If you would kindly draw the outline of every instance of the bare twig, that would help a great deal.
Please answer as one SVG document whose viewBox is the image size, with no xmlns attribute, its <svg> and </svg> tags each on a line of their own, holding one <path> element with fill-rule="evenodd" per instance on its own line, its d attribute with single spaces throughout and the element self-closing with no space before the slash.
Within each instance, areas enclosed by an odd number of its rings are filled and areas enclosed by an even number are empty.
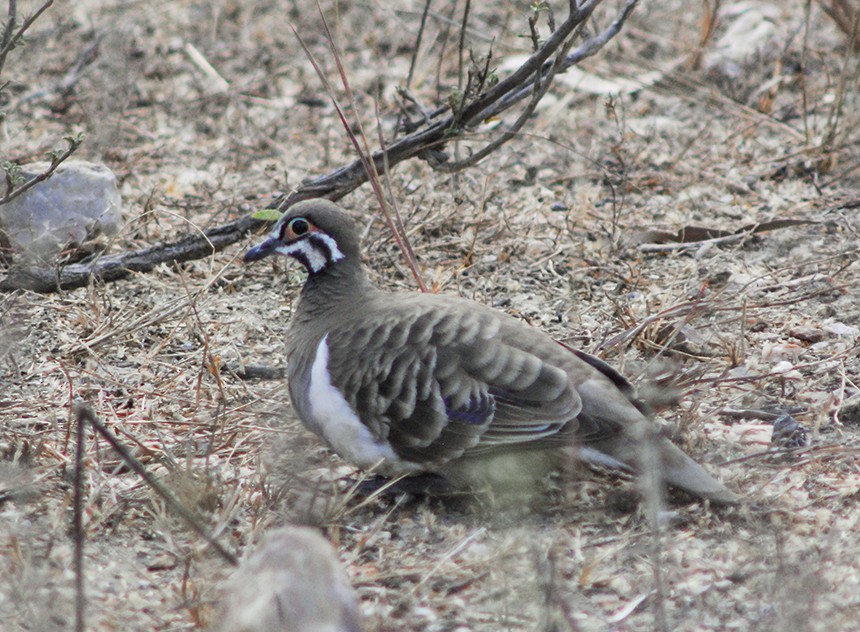
<svg viewBox="0 0 860 632">
<path fill-rule="evenodd" d="M 589 17 L 600 0 L 597 0 L 584 4 L 574 11 L 545 42 L 541 48 L 532 55 L 513 73 L 475 100 L 466 110 L 463 118 L 465 126 L 474 125 L 507 109 L 533 92 L 535 83 L 544 80 L 541 76 L 534 76 L 537 72 L 544 74 L 550 71 L 554 62 L 549 60 L 562 46 L 575 29 Z M 580 46 L 564 58 L 555 73 L 561 72 L 595 54 L 616 36 L 637 4 L 639 0 L 627 0 L 617 17 L 603 32 L 588 39 Z M 450 109 L 447 105 L 435 110 L 428 115 L 431 120 L 440 117 Z"/>
<path fill-rule="evenodd" d="M 468 20 L 470 12 L 471 4 L 470 0 L 466 0 L 465 6 L 463 11 L 463 15 L 460 28 L 460 37 L 458 43 L 458 87 L 463 88 L 463 77 L 465 44 L 465 40 L 468 24 Z"/>
<path fill-rule="evenodd" d="M 425 30 L 428 15 L 430 7 L 431 0 L 425 0 L 424 8 L 423 8 L 418 32 L 416 39 L 412 56 L 410 60 L 410 64 L 405 83 L 405 89 L 408 90 L 411 84 L 423 39 L 423 35 Z"/>
<path fill-rule="evenodd" d="M 77 409 L 77 438 L 75 455 L 74 476 L 73 523 L 75 591 L 75 632 L 83 632 L 85 628 L 85 599 L 83 561 L 83 555 L 85 536 L 83 524 L 84 484 L 84 449 L 86 428 L 85 423 L 88 417 L 87 412 L 92 416 L 91 412 L 85 405 L 79 405 Z"/>
<path fill-rule="evenodd" d="M 24 20 L 19 28 L 15 30 L 17 22 L 17 9 L 15 0 L 10 0 L 6 23 L 4 26 L 2 36 L 0 36 L 0 74 L 2 72 L 7 56 L 21 41 L 25 33 L 40 16 L 53 4 L 53 0 L 48 0 L 29 17 Z"/>
<path fill-rule="evenodd" d="M 51 164 L 44 172 L 25 182 L 19 182 L 16 177 L 16 171 L 20 168 L 13 163 L 7 161 L 2 164 L 2 168 L 5 172 L 6 180 L 6 189 L 0 200 L 0 206 L 16 198 L 39 183 L 50 177 L 62 163 L 78 149 L 82 141 L 81 134 L 65 136 L 68 146 L 64 151 L 56 150 L 49 152 Z M 6 21 L 0 32 L 0 73 L 2 73 L 8 54 L 21 43 L 26 32 L 43 13 L 53 4 L 53 0 L 47 0 L 30 16 L 18 26 L 17 5 L 16 0 L 10 0 Z M 6 84 L 0 82 L 0 93 Z"/>
<path fill-rule="evenodd" d="M 419 267 L 401 221 L 399 214 L 396 209 L 394 219 L 388 209 L 388 204 L 381 186 L 378 166 L 368 158 L 371 152 L 361 119 L 357 116 L 356 121 L 364 147 L 359 144 L 357 136 L 353 132 L 337 99 L 333 89 L 309 49 L 302 40 L 297 31 L 293 28 L 294 33 L 298 39 L 304 51 L 326 88 L 346 132 L 354 147 L 365 170 L 383 214 L 420 290 L 426 292 L 427 288 L 420 273 Z M 328 42 L 339 72 L 343 86 L 354 112 L 358 112 L 358 105 L 350 86 L 346 72 L 321 7 L 318 6 Z M 387 158 L 383 150 L 383 167 L 387 170 Z"/>
<path fill-rule="evenodd" d="M 238 241 L 253 231 L 265 225 L 264 221 L 247 216 L 235 222 L 199 234 L 189 235 L 176 242 L 151 246 L 140 250 L 112 255 L 104 255 L 64 267 L 58 270 L 51 267 L 15 268 L 9 271 L 5 279 L 0 280 L 0 291 L 11 291 L 17 289 L 25 289 L 37 292 L 46 293 L 86 286 L 91 280 L 112 281 L 124 278 L 136 272 L 148 272 L 161 263 L 176 263 L 204 258 Z"/>
<path fill-rule="evenodd" d="M 547 41 L 541 49 L 533 55 L 510 77 L 498 84 L 491 92 L 495 91 L 500 87 L 504 87 L 501 95 L 494 94 L 492 99 L 481 99 L 479 103 L 487 105 L 470 116 L 469 123 L 473 124 L 497 115 L 530 94 L 535 84 L 545 80 L 549 73 L 557 74 L 595 54 L 617 35 L 639 0 L 628 0 L 616 18 L 603 32 L 590 38 L 561 60 L 554 62 L 547 59 L 564 45 L 566 38 L 556 39 L 556 34 L 566 31 L 572 32 L 589 17 L 594 8 L 593 3 L 584 4 L 579 10 L 584 13 L 578 15 L 580 21 L 572 23 L 570 16 Z M 537 76 L 531 81 L 521 82 L 521 85 L 505 86 L 511 78 L 519 74 L 522 69 L 529 67 L 540 68 L 541 76 Z"/>
<path fill-rule="evenodd" d="M 401 247 L 405 249 L 404 255 L 410 268 L 413 272 L 419 287 L 422 292 L 429 291 L 418 270 L 417 258 L 414 252 L 401 216 L 391 184 L 390 171 L 390 165 L 386 159 L 383 166 L 383 173 L 389 198 L 394 214 L 394 224 L 393 229 L 396 236 L 399 232 Z M 382 131 L 382 126 L 378 110 L 376 112 L 378 140 L 384 153 L 385 147 L 385 140 Z M 389 223 L 391 223 L 391 217 L 387 216 Z M 386 209 L 385 204 L 382 209 Z"/>
<path fill-rule="evenodd" d="M 573 42 L 573 36 L 563 46 L 561 52 L 544 77 L 539 73 L 535 74 L 535 79 L 532 85 L 532 97 L 530 101 L 512 126 L 481 149 L 471 154 L 467 159 L 451 164 L 442 163 L 437 169 L 448 172 L 457 172 L 476 164 L 513 138 L 525 124 L 549 89 L 553 79 L 564 62 L 567 54 Z"/>
<path fill-rule="evenodd" d="M 724 236 L 693 242 L 654 244 L 656 243 L 641 244 L 637 248 L 640 252 L 645 253 L 682 252 L 684 251 L 697 250 L 707 245 L 724 245 L 742 242 L 748 239 L 752 236 L 752 232 L 746 232 L 741 234 L 736 234 Z"/>
<path fill-rule="evenodd" d="M 22 184 L 16 186 L 11 175 L 15 166 L 10 163 L 4 163 L 2 166 L 6 172 L 7 180 L 7 189 L 5 194 L 0 200 L 0 205 L 4 204 L 18 197 L 39 183 L 49 178 L 65 160 L 66 160 L 78 149 L 83 141 L 83 136 L 79 134 L 64 137 L 69 146 L 65 150 L 61 151 L 56 150 L 48 153 L 51 159 L 50 164 L 46 170 Z"/>
<path fill-rule="evenodd" d="M 180 517 L 186 524 L 190 528 L 200 536 L 226 561 L 234 566 L 238 564 L 237 558 L 215 539 L 200 522 L 197 517 L 173 496 L 128 450 L 110 430 L 102 423 L 87 405 L 78 405 L 78 417 L 86 420 L 111 446 L 121 457 L 125 463 L 147 483 L 165 503 L 171 512 Z"/>
</svg>

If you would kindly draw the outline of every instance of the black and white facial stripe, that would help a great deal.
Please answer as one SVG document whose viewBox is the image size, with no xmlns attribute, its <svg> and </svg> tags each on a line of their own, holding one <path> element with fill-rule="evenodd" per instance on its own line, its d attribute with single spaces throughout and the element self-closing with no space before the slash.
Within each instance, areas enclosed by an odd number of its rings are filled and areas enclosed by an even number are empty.
<svg viewBox="0 0 860 632">
<path fill-rule="evenodd" d="M 345 254 L 331 235 L 317 227 L 310 219 L 300 216 L 285 216 L 276 225 L 266 240 L 249 250 L 243 259 L 246 263 L 259 260 L 275 253 L 292 257 L 301 263 L 310 274 L 317 274 L 336 262 L 345 258 Z"/>
<path fill-rule="evenodd" d="M 298 261 L 312 274 L 318 273 L 331 264 L 345 258 L 333 237 L 319 231 L 313 231 L 304 235 L 302 239 L 275 249 L 281 254 L 293 257 Z"/>
</svg>

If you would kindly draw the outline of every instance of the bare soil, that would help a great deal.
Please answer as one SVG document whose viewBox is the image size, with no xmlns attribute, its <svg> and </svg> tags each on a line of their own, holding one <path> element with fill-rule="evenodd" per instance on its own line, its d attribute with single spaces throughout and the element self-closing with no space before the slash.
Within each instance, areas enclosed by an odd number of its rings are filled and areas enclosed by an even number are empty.
<svg viewBox="0 0 860 632">
<path fill-rule="evenodd" d="M 116 283 L 46 296 L 17 291 L 0 297 L 0 629 L 69 630 L 74 619 L 70 498 L 75 436 L 70 403 L 81 399 L 233 550 L 240 554 L 271 527 L 293 521 L 317 525 L 335 546 L 359 596 L 367 630 L 853 630 L 860 619 L 860 277 L 857 200 L 860 196 L 858 57 L 818 3 L 742 3 L 775 12 L 767 39 L 742 34 L 734 43 L 761 42 L 733 68 L 696 63 L 704 25 L 703 4 L 672 2 L 640 5 L 621 35 L 600 54 L 560 79 L 521 135 L 475 167 L 453 178 L 417 161 L 397 168 L 389 178 L 426 280 L 435 289 L 496 306 L 612 363 L 635 381 L 676 441 L 749 501 L 722 511 L 696 502 L 676 503 L 661 532 L 655 534 L 627 479 L 588 469 L 554 483 L 541 506 L 499 514 L 478 502 L 382 497 L 364 501 L 350 491 L 360 474 L 325 449 L 293 416 L 283 380 L 243 381 L 231 369 L 243 364 L 284 365 L 283 342 L 303 273 L 285 261 L 243 266 L 245 244 L 198 262 L 169 266 Z M 80 157 L 103 161 L 118 175 L 128 224 L 108 245 L 112 253 L 166 241 L 264 207 L 274 195 L 355 158 L 329 98 L 289 28 L 292 22 L 336 83 L 334 62 L 312 3 L 244 1 L 109 2 L 92 0 L 52 6 L 7 63 L 8 115 L 1 129 L 3 160 L 36 161 L 73 131 L 87 133 Z M 103 441 L 87 440 L 85 565 L 90 630 L 192 630 L 211 625 L 228 566 L 177 519 Z M 390 136 L 419 30 L 421 3 L 321 3 L 329 22 L 340 25 L 344 63 L 369 137 L 376 139 L 375 99 L 385 133 Z M 463 2 L 433 6 L 409 87 L 426 105 L 445 101 L 457 80 L 457 45 Z M 478 58 L 491 47 L 501 75 L 529 50 L 526 4 L 506 2 L 471 8 L 467 41 Z M 363 223 L 366 261 L 380 286 L 403 289 L 415 285 L 367 187 L 341 201 Z M 671 250 L 657 232 L 696 226 L 732 231 L 761 222 L 772 230 Z M 771 447 L 772 421 L 786 412 L 808 430 L 812 446 L 791 453 Z M 716 55 L 733 22 L 728 5 L 706 54 Z M 461 155 L 500 132 L 491 122 L 457 150 Z M 99 46 L 77 74 L 68 74 L 96 38 Z"/>
</svg>

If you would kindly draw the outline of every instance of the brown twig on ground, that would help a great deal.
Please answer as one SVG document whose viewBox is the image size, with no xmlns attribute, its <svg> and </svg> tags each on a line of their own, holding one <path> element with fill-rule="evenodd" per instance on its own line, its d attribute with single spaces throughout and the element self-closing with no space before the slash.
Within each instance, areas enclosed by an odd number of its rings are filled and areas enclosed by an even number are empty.
<svg viewBox="0 0 860 632">
<path fill-rule="evenodd" d="M 83 553 L 85 536 L 83 523 L 84 491 L 84 456 L 86 421 L 94 415 L 86 406 L 80 405 L 77 411 L 77 422 L 76 426 L 77 434 L 74 469 L 73 535 L 74 541 L 75 607 L 75 632 L 83 632 L 85 628 L 85 593 L 84 586 Z"/>
<path fill-rule="evenodd" d="M 520 68 L 458 109 L 456 118 L 449 105 L 438 109 L 410 133 L 390 143 L 386 149 L 374 151 L 368 160 L 360 158 L 327 174 L 303 183 L 291 194 L 274 199 L 269 207 L 284 209 L 301 200 L 319 197 L 338 200 L 368 181 L 368 172 L 381 172 L 415 156 L 427 160 L 433 169 L 449 172 L 465 169 L 478 161 L 474 155 L 462 161 L 450 164 L 430 159 L 442 146 L 488 118 L 498 115 L 538 90 L 545 90 L 552 76 L 595 54 L 619 32 L 639 0 L 627 0 L 614 20 L 602 32 L 587 39 L 571 53 L 562 54 L 601 0 L 591 0 L 580 5 L 571 2 L 570 14 Z M 27 290 L 46 293 L 86 286 L 91 280 L 114 281 L 136 272 L 148 272 L 159 264 L 201 259 L 237 242 L 267 223 L 250 217 L 243 218 L 199 235 L 187 236 L 175 242 L 153 246 L 136 251 L 105 256 L 59 268 L 43 267 L 11 269 L 0 283 L 0 291 Z M 513 137 L 528 117 L 523 116 L 501 137 L 475 153 L 483 157 Z"/>
<path fill-rule="evenodd" d="M 100 435 L 104 438 L 121 457 L 128 467 L 140 476 L 149 486 L 165 503 L 171 512 L 182 519 L 186 524 L 190 528 L 204 539 L 222 559 L 234 566 L 238 565 L 238 559 L 217 541 L 200 522 L 198 518 L 188 509 L 141 464 L 106 426 L 102 423 L 88 406 L 81 404 L 77 406 L 78 419 L 84 419 Z M 82 449 L 79 439 L 78 450 Z"/>
<path fill-rule="evenodd" d="M 151 246 L 140 250 L 112 255 L 97 255 L 93 258 L 58 269 L 49 267 L 13 268 L 0 283 L 0 291 L 23 289 L 41 293 L 47 293 L 86 286 L 92 278 L 101 281 L 113 281 L 124 278 L 135 272 L 148 272 L 161 263 L 176 263 L 200 259 L 235 243 L 253 231 L 265 225 L 264 221 L 247 216 L 232 223 L 207 231 L 202 234 L 189 235 L 175 242 Z M 313 196 L 308 195 L 297 199 Z"/>
</svg>

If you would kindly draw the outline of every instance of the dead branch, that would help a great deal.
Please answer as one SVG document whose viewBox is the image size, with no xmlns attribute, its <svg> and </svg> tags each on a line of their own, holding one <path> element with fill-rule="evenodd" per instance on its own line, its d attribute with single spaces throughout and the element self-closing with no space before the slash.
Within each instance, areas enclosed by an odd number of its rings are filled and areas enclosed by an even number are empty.
<svg viewBox="0 0 860 632">
<path fill-rule="evenodd" d="M 860 7 L 852 2 L 852 0 L 819 0 L 822 10 L 835 22 L 838 27 L 849 39 L 849 44 L 854 51 L 860 50 L 860 37 L 858 37 L 858 27 L 860 27 Z"/>
<path fill-rule="evenodd" d="M 10 202 L 41 182 L 50 178 L 60 165 L 68 159 L 81 145 L 83 141 L 83 133 L 74 135 L 69 135 L 64 138 L 68 145 L 65 150 L 56 149 L 48 153 L 50 164 L 44 171 L 24 183 L 16 183 L 16 173 L 20 168 L 16 165 L 6 162 L 0 165 L 6 174 L 6 193 L 0 197 L 0 205 Z"/>
<path fill-rule="evenodd" d="M 17 4 L 14 0 L 10 0 L 6 22 L 3 26 L 0 36 L 0 72 L 2 72 L 7 56 L 14 48 L 20 44 L 27 31 L 40 16 L 53 4 L 53 0 L 47 0 L 30 16 L 23 20 L 19 28 L 17 18 Z"/>
<path fill-rule="evenodd" d="M 265 222 L 246 216 L 236 221 L 200 234 L 189 235 L 175 242 L 156 245 L 136 251 L 107 255 L 98 255 L 87 260 L 60 268 L 40 267 L 18 267 L 10 270 L 5 278 L 0 281 L 0 290 L 5 291 L 24 289 L 42 293 L 47 293 L 86 286 L 93 279 L 106 282 L 122 279 L 136 272 L 148 272 L 161 263 L 176 263 L 204 258 L 238 241 L 251 232 L 263 226 Z"/>
<path fill-rule="evenodd" d="M 184 521 L 187 526 L 203 538 L 222 559 L 234 566 L 238 566 L 238 561 L 235 555 L 224 547 L 209 531 L 203 524 L 200 518 L 184 505 L 136 459 L 126 447 L 101 421 L 95 414 L 90 407 L 83 403 L 75 403 L 75 409 L 78 421 L 78 431 L 82 437 L 85 422 L 115 450 L 129 467 L 144 480 L 151 489 L 160 497 L 171 512 Z M 82 460 L 79 456 L 76 460 L 76 467 L 81 467 Z M 79 441 L 77 451 L 82 454 L 82 442 Z"/>
<path fill-rule="evenodd" d="M 496 116 L 530 95 L 536 96 L 528 107 L 533 108 L 556 74 L 598 52 L 619 32 L 639 0 L 626 0 L 615 19 L 605 30 L 584 40 L 575 50 L 570 51 L 572 42 L 584 32 L 581 28 L 602 0 L 588 0 L 580 4 L 571 0 L 569 15 L 516 71 L 482 93 L 459 105 L 454 113 L 450 105 L 437 109 L 414 126 L 404 126 L 411 132 L 371 155 L 372 168 L 378 173 L 406 160 L 418 157 L 428 162 L 432 168 L 447 172 L 459 171 L 473 165 L 477 160 L 472 158 L 448 165 L 441 151 L 448 142 L 465 137 L 470 129 L 492 116 Z M 237 242 L 267 223 L 250 217 L 243 218 L 204 233 L 187 236 L 175 242 L 155 245 L 138 251 L 102 256 L 60 268 L 41 267 L 13 268 L 0 283 L 0 291 L 27 290 L 44 293 L 83 287 L 92 280 L 104 282 L 122 279 L 135 272 L 149 272 L 158 264 L 188 261 L 203 258 Z M 275 199 L 268 207 L 282 210 L 303 199 L 322 197 L 334 200 L 340 199 L 368 181 L 368 166 L 358 159 L 349 164 L 317 178 L 304 182 L 292 193 Z M 483 157 L 515 136 L 517 130 L 524 125 L 528 116 L 520 116 L 513 126 L 479 153 Z"/>
</svg>

